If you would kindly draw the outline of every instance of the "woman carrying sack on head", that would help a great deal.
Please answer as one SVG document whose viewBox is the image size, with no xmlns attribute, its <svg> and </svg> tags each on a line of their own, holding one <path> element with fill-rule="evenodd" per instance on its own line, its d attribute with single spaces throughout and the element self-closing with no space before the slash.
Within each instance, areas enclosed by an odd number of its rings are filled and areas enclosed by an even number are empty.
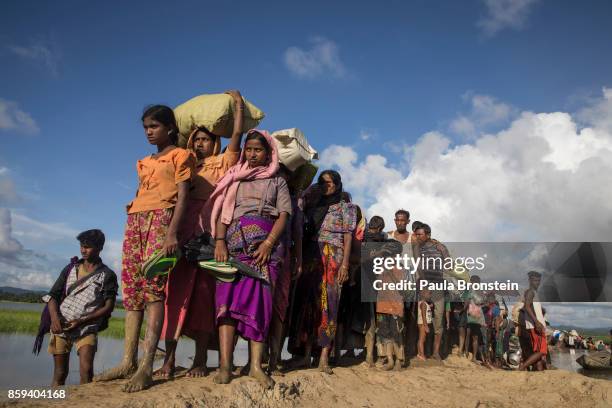
<svg viewBox="0 0 612 408">
<path fill-rule="evenodd" d="M 250 130 L 247 135 L 239 163 L 228 171 L 218 183 L 206 207 L 212 207 L 211 230 L 216 242 L 215 257 L 217 262 L 226 262 L 230 255 L 258 270 L 263 275 L 261 279 L 240 275 L 232 282 L 216 281 L 216 317 L 219 327 L 220 369 L 214 381 L 221 384 L 230 383 L 233 357 L 234 335 L 238 334 L 249 341 L 250 351 L 250 368 L 249 375 L 259 381 L 264 388 L 271 388 L 275 382 L 265 374 L 261 366 L 265 341 L 268 335 L 273 309 L 273 292 L 285 251 L 280 239 L 292 210 L 291 201 L 287 184 L 283 178 L 277 175 L 279 167 L 276 144 L 266 131 Z"/>
<path fill-rule="evenodd" d="M 214 318 L 214 304 L 215 280 L 210 274 L 200 271 L 197 264 L 181 257 L 176 266 L 170 273 L 166 290 L 165 317 L 161 338 L 165 340 L 166 350 L 163 366 L 153 374 L 165 378 L 172 378 L 175 371 L 175 354 L 178 340 L 182 334 L 194 339 L 196 348 L 192 366 L 187 372 L 186 377 L 201 377 L 207 375 L 207 352 L 209 340 L 215 329 Z M 225 92 L 235 99 L 233 134 L 225 152 L 221 154 L 221 137 L 213 134 L 204 128 L 195 129 L 188 139 L 187 148 L 196 158 L 196 173 L 193 177 L 188 205 L 179 232 L 181 241 L 185 242 L 201 234 L 210 224 L 210 215 L 203 211 L 204 205 L 214 190 L 216 184 L 229 169 L 239 161 L 242 134 L 244 103 L 239 91 L 232 90 Z"/>
</svg>

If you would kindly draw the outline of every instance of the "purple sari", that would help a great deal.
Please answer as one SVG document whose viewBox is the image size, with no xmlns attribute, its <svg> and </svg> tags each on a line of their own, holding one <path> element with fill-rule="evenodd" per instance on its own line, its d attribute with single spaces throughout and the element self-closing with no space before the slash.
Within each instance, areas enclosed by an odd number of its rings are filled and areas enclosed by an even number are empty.
<svg viewBox="0 0 612 408">
<path fill-rule="evenodd" d="M 226 237 L 229 253 L 243 262 L 260 270 L 266 280 L 257 279 L 237 274 L 237 279 L 230 283 L 216 281 L 216 319 L 229 318 L 236 320 L 236 330 L 239 335 L 248 340 L 263 342 L 267 337 L 272 316 L 273 304 L 273 290 L 277 279 L 283 252 L 283 244 L 278 244 L 273 248 L 270 259 L 267 264 L 260 268 L 255 267 L 252 255 L 259 244 L 264 241 L 274 225 L 274 220 L 266 217 L 250 215 L 244 215 L 231 223 L 227 231 Z"/>
</svg>

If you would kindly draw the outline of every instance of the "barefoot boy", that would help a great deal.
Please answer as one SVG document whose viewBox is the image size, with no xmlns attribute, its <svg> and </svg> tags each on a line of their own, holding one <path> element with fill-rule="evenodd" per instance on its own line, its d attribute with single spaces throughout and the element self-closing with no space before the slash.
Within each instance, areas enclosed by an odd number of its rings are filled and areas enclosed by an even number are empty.
<svg viewBox="0 0 612 408">
<path fill-rule="evenodd" d="M 68 374 L 70 351 L 75 343 L 80 364 L 80 384 L 90 383 L 93 375 L 93 363 L 97 345 L 97 333 L 106 328 L 115 303 L 118 287 L 116 274 L 104 264 L 99 256 L 105 241 L 102 231 L 95 229 L 83 232 L 76 237 L 80 244 L 81 259 L 73 258 L 72 262 L 64 268 L 48 295 L 48 305 L 51 321 L 51 333 L 48 350 L 54 359 L 54 370 L 52 386 L 64 385 Z"/>
<path fill-rule="evenodd" d="M 428 289 L 424 289 L 420 291 L 419 296 L 417 322 L 419 330 L 418 349 L 417 357 L 421 360 L 425 360 L 425 343 L 427 335 L 429 332 L 429 326 L 432 324 L 433 320 L 432 312 L 430 303 L 431 299 L 431 291 Z"/>
<path fill-rule="evenodd" d="M 404 323 L 404 296 L 400 291 L 386 289 L 377 292 L 376 311 L 376 337 L 379 356 L 386 356 L 386 362 L 383 367 L 384 370 L 400 370 L 404 363 L 404 349 L 403 345 Z M 391 257 L 401 254 L 403 250 L 402 243 L 395 239 L 391 239 L 382 232 L 384 228 L 384 220 L 378 216 L 373 216 L 370 222 L 365 242 L 377 242 L 381 243 L 375 255 L 379 257 Z M 392 268 L 380 275 L 381 280 L 386 283 L 397 283 L 405 278 L 405 272 Z"/>
</svg>

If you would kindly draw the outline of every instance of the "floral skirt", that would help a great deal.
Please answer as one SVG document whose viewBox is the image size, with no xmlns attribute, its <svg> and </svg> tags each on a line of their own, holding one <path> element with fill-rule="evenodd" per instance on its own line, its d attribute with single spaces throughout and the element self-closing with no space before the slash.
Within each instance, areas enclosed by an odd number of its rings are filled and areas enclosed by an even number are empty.
<svg viewBox="0 0 612 408">
<path fill-rule="evenodd" d="M 301 354 L 304 344 L 315 338 L 317 339 L 316 345 L 320 347 L 330 347 L 336 335 L 340 292 L 341 288 L 337 281 L 337 277 L 343 257 L 343 248 L 322 242 L 305 242 L 303 273 L 297 285 L 294 312 L 292 323 L 289 351 L 294 354 Z"/>
<path fill-rule="evenodd" d="M 146 303 L 163 301 L 165 297 L 165 288 L 167 276 L 158 276 L 151 280 L 146 279 L 141 270 L 142 264 L 157 250 L 162 248 L 173 214 L 173 208 L 167 208 L 133 213 L 128 215 L 123 244 L 122 255 L 122 271 L 121 275 L 124 309 L 133 311 L 143 310 Z"/>
</svg>

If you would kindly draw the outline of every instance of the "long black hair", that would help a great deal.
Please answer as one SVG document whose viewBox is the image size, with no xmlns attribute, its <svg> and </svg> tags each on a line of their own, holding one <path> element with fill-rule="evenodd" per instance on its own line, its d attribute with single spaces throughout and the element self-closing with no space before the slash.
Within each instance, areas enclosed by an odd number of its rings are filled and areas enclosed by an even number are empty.
<svg viewBox="0 0 612 408">
<path fill-rule="evenodd" d="M 178 127 L 175 116 L 173 111 L 170 107 L 163 105 L 153 105 L 146 108 L 141 117 L 141 121 L 143 121 L 147 118 L 151 118 L 161 123 L 169 129 L 169 136 L 173 144 L 177 146 L 179 134 Z"/>
<path fill-rule="evenodd" d="M 317 182 L 319 189 L 323 192 L 325 183 L 323 176 L 328 175 L 332 180 L 336 188 L 332 194 L 328 195 L 321 195 L 318 202 L 305 210 L 307 223 L 305 235 L 313 235 L 319 231 L 330 206 L 339 203 L 342 199 L 342 183 L 340 174 L 337 171 L 329 169 L 330 170 L 324 170 L 319 176 Z"/>
</svg>

